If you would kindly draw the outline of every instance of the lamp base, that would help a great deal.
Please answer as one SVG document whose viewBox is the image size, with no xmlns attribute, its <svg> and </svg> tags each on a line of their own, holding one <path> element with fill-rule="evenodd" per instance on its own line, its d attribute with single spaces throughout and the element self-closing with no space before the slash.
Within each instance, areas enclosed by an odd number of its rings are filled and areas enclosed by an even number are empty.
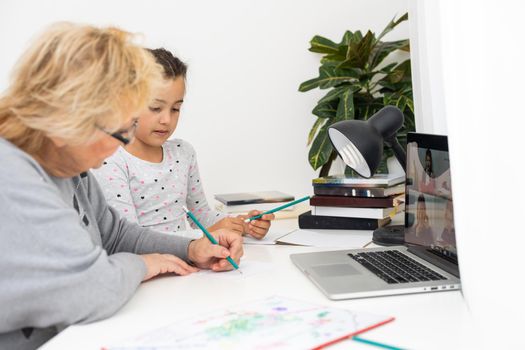
<svg viewBox="0 0 525 350">
<path fill-rule="evenodd" d="M 373 233 L 373 243 L 378 245 L 387 246 L 400 245 L 404 245 L 405 241 L 404 236 L 405 229 L 404 225 L 390 225 L 392 226 L 387 226 L 376 229 Z"/>
</svg>

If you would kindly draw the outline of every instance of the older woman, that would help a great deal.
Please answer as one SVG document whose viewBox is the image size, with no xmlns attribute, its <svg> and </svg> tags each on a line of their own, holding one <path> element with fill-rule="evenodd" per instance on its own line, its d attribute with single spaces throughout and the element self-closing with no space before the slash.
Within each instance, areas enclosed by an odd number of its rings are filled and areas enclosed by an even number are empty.
<svg viewBox="0 0 525 350">
<path fill-rule="evenodd" d="M 106 202 L 100 188 L 88 170 L 97 167 L 122 144 L 131 143 L 137 120 L 133 118 L 147 103 L 152 90 L 151 82 L 161 80 L 161 69 L 147 51 L 131 43 L 131 35 L 117 29 L 62 24 L 50 28 L 23 56 L 12 78 L 12 84 L 0 100 L 0 207 L 0 349 L 32 349 L 42 344 L 68 325 L 93 321 L 110 316 L 129 300 L 140 283 L 159 274 L 170 272 L 185 275 L 204 267 L 218 271 L 232 268 L 225 258 L 230 255 L 238 262 L 242 252 L 242 240 L 238 234 L 225 230 L 214 231 L 220 245 L 213 245 L 206 239 L 191 240 L 187 238 L 156 233 L 122 219 Z"/>
</svg>

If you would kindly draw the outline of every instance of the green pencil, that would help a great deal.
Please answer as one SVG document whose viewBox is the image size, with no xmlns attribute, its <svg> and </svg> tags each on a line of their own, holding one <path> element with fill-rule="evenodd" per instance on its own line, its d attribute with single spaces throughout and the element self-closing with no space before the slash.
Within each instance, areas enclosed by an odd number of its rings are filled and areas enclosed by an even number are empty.
<svg viewBox="0 0 525 350">
<path fill-rule="evenodd" d="M 299 199 L 288 203 L 270 210 L 258 215 L 245 219 L 244 222 L 247 223 L 253 220 L 259 219 L 260 218 L 264 215 L 273 213 L 279 211 L 288 207 L 304 201 L 310 199 L 310 196 L 306 196 L 304 197 Z"/>
<path fill-rule="evenodd" d="M 183 205 L 183 209 L 186 213 L 192 220 L 203 232 L 210 241 L 213 244 L 217 245 L 218 243 L 217 241 L 207 230 L 191 212 L 184 206 Z M 226 258 L 234 268 L 238 270 L 240 268 L 239 267 L 235 261 L 231 258 L 231 255 Z M 241 272 L 240 269 L 239 272 Z"/>
<path fill-rule="evenodd" d="M 352 339 L 352 340 L 366 344 L 374 346 L 385 349 L 392 350 L 404 350 L 401 348 L 397 347 L 381 343 L 378 342 L 365 339 L 362 338 L 357 336 L 353 336 Z"/>
</svg>

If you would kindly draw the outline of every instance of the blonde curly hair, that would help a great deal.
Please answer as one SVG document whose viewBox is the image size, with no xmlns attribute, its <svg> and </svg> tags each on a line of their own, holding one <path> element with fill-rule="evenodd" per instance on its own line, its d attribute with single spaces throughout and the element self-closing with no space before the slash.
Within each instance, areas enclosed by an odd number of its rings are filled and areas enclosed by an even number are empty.
<svg viewBox="0 0 525 350">
<path fill-rule="evenodd" d="M 156 63 L 150 52 L 132 42 L 133 36 L 129 33 L 116 28 L 98 28 L 91 26 L 68 23 L 60 23 L 52 26 L 40 36 L 21 58 L 13 73 L 10 86 L 0 98 L 0 135 L 28 153 L 36 154 L 48 137 L 57 137 L 77 145 L 95 141 L 101 134 L 95 132 L 98 127 L 112 132 L 118 129 L 135 114 L 146 106 L 152 95 L 153 85 L 162 80 L 162 67 Z"/>
</svg>

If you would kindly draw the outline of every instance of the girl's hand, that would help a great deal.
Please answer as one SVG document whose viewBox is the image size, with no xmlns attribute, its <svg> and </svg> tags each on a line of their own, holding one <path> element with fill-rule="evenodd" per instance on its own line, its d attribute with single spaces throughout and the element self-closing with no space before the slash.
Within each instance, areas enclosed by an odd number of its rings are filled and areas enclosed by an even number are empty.
<svg viewBox="0 0 525 350">
<path fill-rule="evenodd" d="M 213 225 L 207 228 L 209 232 L 216 231 L 222 229 L 232 230 L 232 231 L 236 232 L 241 235 L 244 233 L 244 223 L 242 218 L 238 217 L 227 217 L 222 219 Z"/>
<path fill-rule="evenodd" d="M 181 259 L 173 255 L 169 254 L 146 254 L 141 256 L 147 268 L 147 272 L 143 279 L 145 281 L 150 279 L 158 275 L 169 273 L 175 273 L 179 275 L 187 275 L 200 270 L 195 267 L 189 265 Z"/>
<path fill-rule="evenodd" d="M 244 233 L 248 234 L 257 239 L 263 239 L 268 232 L 271 225 L 271 220 L 275 219 L 275 214 L 266 214 L 257 220 L 253 220 L 247 223 L 244 223 Z M 261 211 L 253 210 L 245 216 L 240 216 L 243 220 L 263 213 Z"/>
</svg>

